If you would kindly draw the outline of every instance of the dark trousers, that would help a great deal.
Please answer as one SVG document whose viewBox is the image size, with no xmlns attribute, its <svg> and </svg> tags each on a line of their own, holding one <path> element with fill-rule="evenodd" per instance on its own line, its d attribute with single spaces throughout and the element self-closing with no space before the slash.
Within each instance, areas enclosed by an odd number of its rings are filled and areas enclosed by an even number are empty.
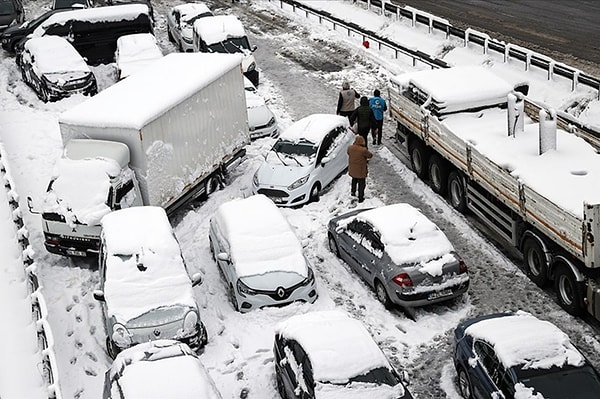
<svg viewBox="0 0 600 399">
<path fill-rule="evenodd" d="M 368 147 L 369 137 L 368 138 L 369 132 L 370 130 L 367 129 L 362 131 L 359 130 L 357 134 L 358 134 L 364 138 L 365 140 L 365 147 L 369 148 Z"/>
<path fill-rule="evenodd" d="M 363 203 L 364 199 L 364 194 L 366 183 L 366 178 L 354 178 L 353 176 L 351 183 L 351 194 L 354 195 L 358 188 L 358 201 Z"/>
<path fill-rule="evenodd" d="M 373 144 L 381 144 L 382 136 L 383 120 L 375 120 L 375 122 L 373 130 Z"/>
<path fill-rule="evenodd" d="M 350 118 L 350 117 L 354 111 L 339 111 L 339 115 L 342 116 L 344 116 L 348 118 L 349 120 Z"/>
</svg>

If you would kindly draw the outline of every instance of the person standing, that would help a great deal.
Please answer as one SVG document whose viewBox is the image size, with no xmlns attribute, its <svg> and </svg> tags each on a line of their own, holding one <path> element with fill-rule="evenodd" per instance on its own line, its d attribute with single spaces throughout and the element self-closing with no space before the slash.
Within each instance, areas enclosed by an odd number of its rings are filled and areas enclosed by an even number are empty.
<svg viewBox="0 0 600 399">
<path fill-rule="evenodd" d="M 369 99 L 369 106 L 372 110 L 374 115 L 375 121 L 375 126 L 372 131 L 373 137 L 373 144 L 381 145 L 383 124 L 384 112 L 387 111 L 387 106 L 386 101 L 380 96 L 380 92 L 377 88 L 374 92 L 374 96 Z"/>
<path fill-rule="evenodd" d="M 346 80 L 342 85 L 342 90 L 340 91 L 338 101 L 336 113 L 338 115 L 349 117 L 356 108 L 355 103 L 356 99 L 360 98 L 360 95 L 352 88 L 351 88 L 349 83 Z"/>
<path fill-rule="evenodd" d="M 374 128 L 375 122 L 375 118 L 372 110 L 369 106 L 368 98 L 363 96 L 360 100 L 360 104 L 358 108 L 351 114 L 349 118 L 351 127 L 357 122 L 357 128 L 355 133 L 359 134 L 361 136 L 365 139 L 365 147 L 368 141 L 369 132 Z"/>
<path fill-rule="evenodd" d="M 367 149 L 365 140 L 363 136 L 357 135 L 355 138 L 354 143 L 348 147 L 347 152 L 349 157 L 348 160 L 348 173 L 352 179 L 351 184 L 351 195 L 355 196 L 358 191 L 358 202 L 361 203 L 364 201 L 364 194 L 366 183 L 366 179 L 368 172 L 368 166 L 367 168 L 368 160 L 374 155 Z"/>
</svg>

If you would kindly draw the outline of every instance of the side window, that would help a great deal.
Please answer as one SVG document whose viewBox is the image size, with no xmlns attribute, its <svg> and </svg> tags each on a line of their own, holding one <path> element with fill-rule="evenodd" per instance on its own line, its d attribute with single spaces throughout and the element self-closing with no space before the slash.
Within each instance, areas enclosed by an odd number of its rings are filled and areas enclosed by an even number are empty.
<svg viewBox="0 0 600 399">
<path fill-rule="evenodd" d="M 510 375 L 509 371 L 505 370 L 504 367 L 500 366 L 500 378 L 498 386 L 504 395 L 508 398 L 514 397 L 515 391 L 514 382 Z"/>
<path fill-rule="evenodd" d="M 299 366 L 299 371 L 300 375 L 298 381 L 300 388 L 306 392 L 314 394 L 314 379 L 312 375 L 312 367 L 310 363 L 310 360 L 306 353 L 300 345 L 296 342 L 292 340 L 291 346 L 295 359 Z"/>
<path fill-rule="evenodd" d="M 316 163 L 319 164 L 324 157 L 331 152 L 330 151 L 330 150 L 334 141 L 335 130 L 330 132 L 324 137 L 324 138 L 321 144 L 317 157 Z"/>
<path fill-rule="evenodd" d="M 481 341 L 476 341 L 474 344 L 475 351 L 479 357 L 483 367 L 487 372 L 493 382 L 498 386 L 500 381 L 500 364 L 498 359 L 495 353 L 493 348 L 486 343 Z"/>
<path fill-rule="evenodd" d="M 380 236 L 378 232 L 374 230 L 369 226 L 369 227 L 365 234 L 365 239 L 363 245 L 366 247 L 370 246 L 370 250 L 377 258 L 382 258 L 383 254 L 384 247 L 381 241 Z"/>
<path fill-rule="evenodd" d="M 352 239 L 358 243 L 361 243 L 364 237 L 365 232 L 364 229 L 364 223 L 354 220 L 348 224 L 346 232 Z"/>
</svg>

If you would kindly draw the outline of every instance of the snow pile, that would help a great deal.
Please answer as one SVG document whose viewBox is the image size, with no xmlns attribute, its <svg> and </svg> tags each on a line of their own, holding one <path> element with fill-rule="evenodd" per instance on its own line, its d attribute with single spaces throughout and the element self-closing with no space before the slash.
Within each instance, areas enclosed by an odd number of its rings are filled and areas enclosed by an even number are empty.
<svg viewBox="0 0 600 399">
<path fill-rule="evenodd" d="M 534 393 L 535 389 L 527 387 L 521 383 L 517 383 L 515 386 L 515 392 L 514 399 L 545 399 L 545 397 L 540 393 Z"/>
<path fill-rule="evenodd" d="M 231 38 L 241 38 L 246 36 L 243 25 L 235 15 L 219 15 L 216 16 L 201 18 L 194 23 L 194 29 L 205 43 L 208 45 L 223 42 Z"/>
<path fill-rule="evenodd" d="M 43 37 L 35 37 L 25 42 L 25 49 L 30 51 L 35 58 L 34 62 L 40 73 L 83 72 L 89 73 L 90 69 L 83 59 L 70 43 L 64 38 L 57 36 L 45 36 Z"/>
<path fill-rule="evenodd" d="M 212 221 L 222 233 L 230 245 L 230 256 L 236 269 L 237 277 L 243 277 L 264 274 L 275 271 L 293 272 L 307 278 L 308 272 L 307 263 L 302 251 L 302 247 L 297 237 L 286 219 L 272 201 L 263 195 L 255 195 L 244 199 L 236 199 L 222 204 L 218 209 Z"/>
<path fill-rule="evenodd" d="M 481 320 L 465 329 L 465 333 L 476 339 L 482 340 L 492 345 L 499 359 L 506 368 L 520 366 L 524 369 L 547 369 L 552 367 L 575 366 L 581 366 L 584 362 L 584 358 L 571 342 L 568 336 L 552 323 L 540 320 L 528 313 L 520 311 L 512 315 Z"/>
</svg>

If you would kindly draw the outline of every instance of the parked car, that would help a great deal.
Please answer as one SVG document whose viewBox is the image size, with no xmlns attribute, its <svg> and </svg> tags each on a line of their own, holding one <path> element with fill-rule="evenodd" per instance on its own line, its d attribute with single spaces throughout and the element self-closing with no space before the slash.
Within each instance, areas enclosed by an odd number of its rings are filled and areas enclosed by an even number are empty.
<svg viewBox="0 0 600 399">
<path fill-rule="evenodd" d="M 13 26 L 23 23 L 25 15 L 22 0 L 0 0 L 0 32 L 2 32 L 6 29 Z"/>
<path fill-rule="evenodd" d="M 58 9 L 54 10 L 50 10 L 29 21 L 26 21 L 19 25 L 14 25 L 5 29 L 0 36 L 0 41 L 3 49 L 11 53 L 15 53 L 17 44 L 27 36 L 29 35 L 38 27 L 51 16 L 58 13 L 69 11 L 68 9 Z"/>
<path fill-rule="evenodd" d="M 277 134 L 277 122 L 274 114 L 267 105 L 265 101 L 257 92 L 257 90 L 250 80 L 244 77 L 245 94 L 246 100 L 248 120 L 250 138 L 255 139 L 267 136 L 275 137 Z"/>
<path fill-rule="evenodd" d="M 571 342 L 568 336 L 550 322 L 540 320 L 528 313 L 520 311 L 515 313 L 494 314 L 476 317 L 459 324 L 454 333 L 454 362 L 458 376 L 458 386 L 461 396 L 468 399 L 499 398 L 505 399 L 530 398 L 563 399 L 567 398 L 588 399 L 600 398 L 600 374 L 596 371 L 585 357 Z"/>
<path fill-rule="evenodd" d="M 459 296 L 468 290 L 469 278 L 466 265 L 442 231 L 418 210 L 409 204 L 401 203 L 369 209 L 357 209 L 334 218 L 328 223 L 328 240 L 331 251 L 343 260 L 373 288 L 379 301 L 387 307 L 395 304 L 405 308 L 409 308 L 442 302 Z"/>
<path fill-rule="evenodd" d="M 117 38 L 117 49 L 115 53 L 115 57 L 118 79 L 122 79 L 144 68 L 153 62 L 163 57 L 163 54 L 154 35 L 150 33 L 140 33 L 136 34 L 126 35 Z"/>
<path fill-rule="evenodd" d="M 393 368 L 362 323 L 338 311 L 320 311 L 293 316 L 279 324 L 276 328 L 274 347 L 276 380 L 278 392 L 283 399 L 371 398 L 376 399 L 409 399 L 413 397 L 403 384 L 408 382 L 405 372 L 402 376 Z"/>
<path fill-rule="evenodd" d="M 193 47 L 196 52 L 235 53 L 243 55 L 242 66 L 242 70 L 245 76 L 256 86 L 259 84 L 259 73 L 256 67 L 256 62 L 253 53 L 258 47 L 251 47 L 243 26 L 240 20 L 235 15 L 219 15 L 217 16 L 211 16 L 198 19 L 194 22 L 193 35 Z"/>
<path fill-rule="evenodd" d="M 94 297 L 101 302 L 107 336 L 107 351 L 112 358 L 121 351 L 136 344 L 159 339 L 174 339 L 184 342 L 195 350 L 202 348 L 207 342 L 207 334 L 194 298 L 192 287 L 201 283 L 201 274 L 194 274 L 190 279 L 177 241 L 172 231 L 165 211 L 160 207 L 140 206 L 110 212 L 101 219 L 102 232 L 99 257 L 100 289 L 94 292 Z"/>
<path fill-rule="evenodd" d="M 282 306 L 297 301 L 313 303 L 317 299 L 316 285 L 313 271 L 303 252 L 301 244 L 286 219 L 272 201 L 262 195 L 256 195 L 243 199 L 236 199 L 222 204 L 210 221 L 209 243 L 212 254 L 224 278 L 229 297 L 235 309 L 241 312 L 245 312 L 267 306 Z"/>
<path fill-rule="evenodd" d="M 47 36 L 30 39 L 26 42 L 23 49 L 16 55 L 16 62 L 21 72 L 23 81 L 33 89 L 41 100 L 45 102 L 54 101 L 79 93 L 90 96 L 97 94 L 97 83 L 93 73 L 80 55 L 66 39 L 56 36 Z"/>
<path fill-rule="evenodd" d="M 320 192 L 347 168 L 348 164 L 347 148 L 353 142 L 355 135 L 349 128 L 348 118 L 331 114 L 313 114 L 294 123 L 283 132 L 268 153 L 253 177 L 253 192 L 263 194 L 268 197 L 279 206 L 298 206 L 313 201 L 318 201 Z"/>
<path fill-rule="evenodd" d="M 110 368 L 105 372 L 103 399 L 173 398 L 182 398 L 222 399 L 210 375 L 196 354 L 186 345 L 180 342 L 171 340 L 158 340 L 140 344 L 125 350 L 117 355 Z"/>
<path fill-rule="evenodd" d="M 86 8 L 93 7 L 92 0 L 53 0 L 51 9 L 63 9 L 82 8 Z"/>
<path fill-rule="evenodd" d="M 179 50 L 183 52 L 193 52 L 193 29 L 194 23 L 197 19 L 213 15 L 212 11 L 205 5 L 200 3 L 186 3 L 172 7 L 167 15 L 167 29 L 168 37 L 171 42 L 175 43 Z"/>
</svg>

